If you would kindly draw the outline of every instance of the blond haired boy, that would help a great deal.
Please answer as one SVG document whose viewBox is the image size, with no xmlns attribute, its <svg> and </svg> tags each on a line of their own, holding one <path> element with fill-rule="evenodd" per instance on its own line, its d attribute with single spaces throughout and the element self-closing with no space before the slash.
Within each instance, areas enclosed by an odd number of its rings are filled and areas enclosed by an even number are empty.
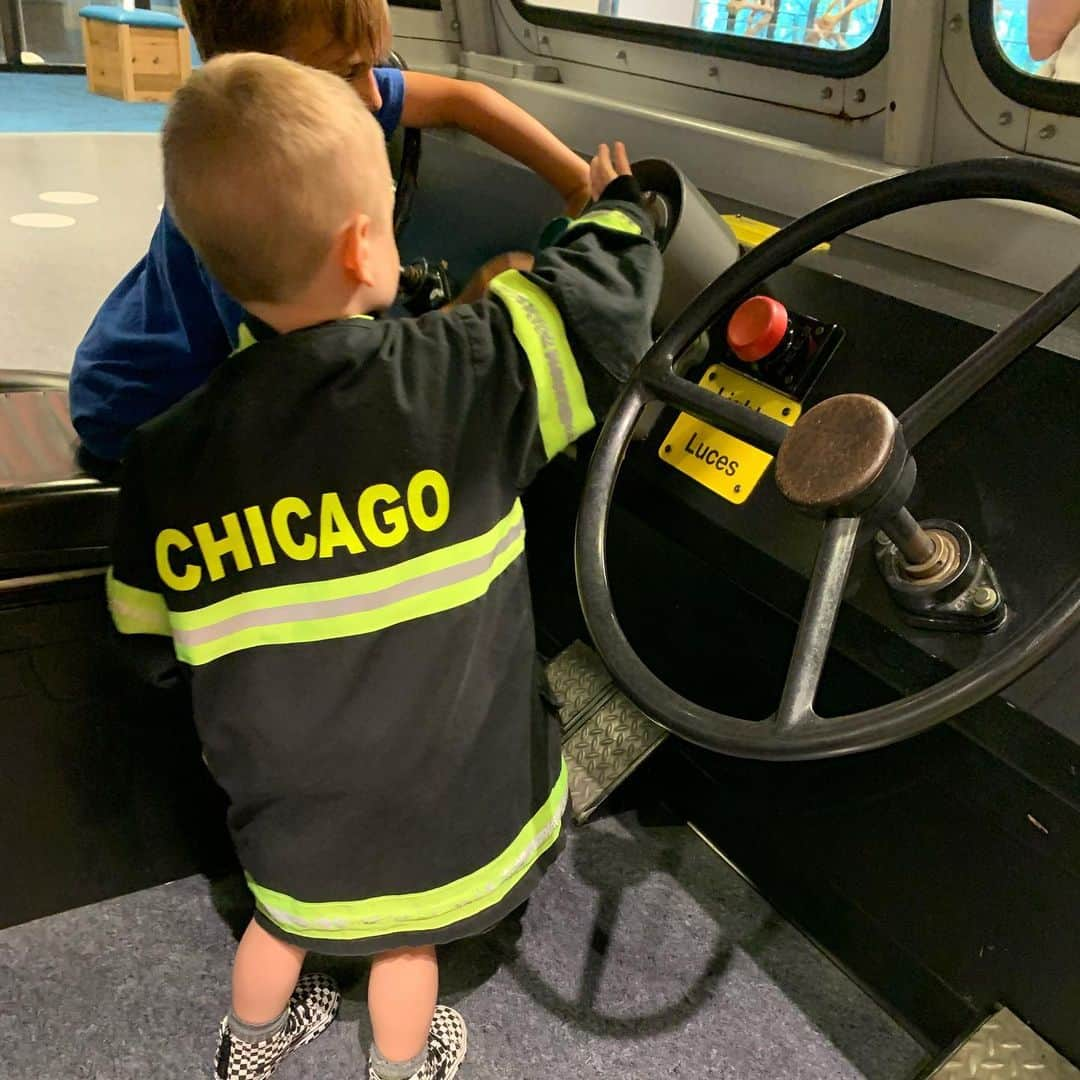
<svg viewBox="0 0 1080 1080">
<path fill-rule="evenodd" d="M 222 1023 L 216 1069 L 219 1080 L 266 1080 L 285 1056 L 316 1037 L 334 1019 L 339 993 L 324 975 L 299 975 L 307 951 L 371 957 L 372 1080 L 450 1080 L 467 1049 L 464 1021 L 438 1000 L 437 945 L 485 931 L 524 902 L 560 849 L 567 791 L 557 729 L 539 693 L 519 494 L 544 464 L 587 430 L 646 348 L 661 279 L 660 257 L 622 146 L 601 149 L 590 170 L 595 205 L 525 272 L 507 271 L 477 303 L 413 320 L 370 320 L 394 300 L 398 269 L 389 167 L 380 127 L 341 80 L 277 57 L 237 53 L 207 63 L 177 95 L 163 137 L 166 196 L 176 223 L 210 271 L 246 308 L 239 350 L 199 389 L 134 434 L 126 464 L 108 593 L 114 621 L 122 635 L 159 635 L 192 684 L 196 722 L 209 768 L 230 797 L 229 824 L 257 909 L 236 953 L 230 1013 Z"/>
<path fill-rule="evenodd" d="M 418 128 L 459 127 L 505 152 L 550 181 L 574 214 L 588 199 L 589 166 L 530 115 L 485 85 L 422 73 L 375 66 L 390 53 L 392 38 L 387 0 L 182 0 L 183 9 L 204 60 L 230 52 L 256 51 L 281 55 L 340 76 L 373 112 L 388 138 L 400 124 Z M 71 416 L 90 459 L 103 465 L 121 460 L 132 431 L 202 384 L 235 347 L 242 311 L 238 301 L 193 252 L 165 209 L 145 255 L 106 299 L 75 353 L 70 386 Z"/>
</svg>

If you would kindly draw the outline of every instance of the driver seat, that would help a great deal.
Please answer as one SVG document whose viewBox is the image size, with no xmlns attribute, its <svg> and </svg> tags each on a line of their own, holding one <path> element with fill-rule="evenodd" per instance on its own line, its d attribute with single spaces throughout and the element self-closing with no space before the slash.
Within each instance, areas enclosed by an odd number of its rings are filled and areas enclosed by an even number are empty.
<svg viewBox="0 0 1080 1080">
<path fill-rule="evenodd" d="M 117 485 L 91 476 L 80 457 L 78 437 L 72 425 L 68 405 L 68 377 L 43 371 L 0 370 L 0 579 L 107 566 L 118 491 Z"/>
</svg>

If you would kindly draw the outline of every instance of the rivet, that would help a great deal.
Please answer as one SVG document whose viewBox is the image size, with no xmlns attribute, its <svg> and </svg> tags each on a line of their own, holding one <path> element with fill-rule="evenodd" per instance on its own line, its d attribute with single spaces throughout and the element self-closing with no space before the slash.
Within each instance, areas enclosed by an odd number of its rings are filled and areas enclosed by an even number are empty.
<svg viewBox="0 0 1080 1080">
<path fill-rule="evenodd" d="M 998 123 L 1001 126 L 1009 126 L 1013 121 L 1014 117 L 1012 111 L 1006 110 L 999 114 Z"/>
<path fill-rule="evenodd" d="M 620 49 L 616 54 L 616 60 L 625 62 L 628 58 L 626 50 Z"/>
<path fill-rule="evenodd" d="M 824 100 L 830 100 L 833 96 L 834 92 L 832 87 L 827 86 L 822 89 L 820 97 Z"/>
<path fill-rule="evenodd" d="M 1039 130 L 1038 137 L 1043 140 L 1049 140 L 1054 138 L 1058 132 L 1055 124 L 1048 124 Z"/>
<path fill-rule="evenodd" d="M 855 91 L 854 100 L 858 103 L 862 103 L 866 101 L 867 93 L 865 89 L 860 88 Z"/>
<path fill-rule="evenodd" d="M 996 607 L 999 601 L 998 593 L 994 589 L 987 587 L 981 587 L 975 590 L 972 600 L 974 608 L 978 611 L 989 611 Z"/>
<path fill-rule="evenodd" d="M 714 65 L 709 68 L 708 72 L 709 76 L 713 78 L 718 77 L 720 70 L 718 66 Z"/>
<path fill-rule="evenodd" d="M 953 32 L 958 32 L 964 27 L 964 20 L 962 15 L 956 14 L 949 19 L 948 26 L 949 30 Z"/>
</svg>

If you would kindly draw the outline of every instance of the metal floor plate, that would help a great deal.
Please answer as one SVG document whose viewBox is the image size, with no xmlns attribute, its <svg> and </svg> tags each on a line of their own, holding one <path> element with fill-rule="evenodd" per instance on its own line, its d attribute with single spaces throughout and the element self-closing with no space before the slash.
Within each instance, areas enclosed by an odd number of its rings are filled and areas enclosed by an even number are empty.
<svg viewBox="0 0 1080 1080">
<path fill-rule="evenodd" d="M 584 824 L 600 805 L 667 737 L 667 732 L 653 722 L 615 687 L 607 670 L 595 652 L 580 642 L 575 642 L 549 664 L 547 670 L 549 684 L 560 705 L 564 755 L 568 769 L 570 798 L 575 822 Z"/>
<path fill-rule="evenodd" d="M 1010 1011 L 1005 1009 L 988 1020 L 942 1065 L 932 1075 L 930 1080 L 1046 1080 L 1080 1080 L 1080 1070 L 1065 1059 Z"/>
<path fill-rule="evenodd" d="M 612 693 L 614 688 L 610 675 L 597 654 L 582 642 L 575 641 L 547 665 L 546 672 L 549 685 L 559 705 L 560 717 L 564 740 L 589 711 Z"/>
</svg>

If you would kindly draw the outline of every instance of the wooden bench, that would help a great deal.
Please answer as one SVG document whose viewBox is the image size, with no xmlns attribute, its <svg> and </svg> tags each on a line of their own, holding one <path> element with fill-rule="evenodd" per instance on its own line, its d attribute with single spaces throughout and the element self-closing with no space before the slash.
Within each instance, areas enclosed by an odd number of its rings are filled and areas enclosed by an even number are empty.
<svg viewBox="0 0 1080 1080">
<path fill-rule="evenodd" d="M 90 92 L 127 101 L 166 102 L 191 72 L 190 35 L 182 18 L 163 12 L 92 4 L 79 11 L 85 53 L 88 85 Z"/>
</svg>

